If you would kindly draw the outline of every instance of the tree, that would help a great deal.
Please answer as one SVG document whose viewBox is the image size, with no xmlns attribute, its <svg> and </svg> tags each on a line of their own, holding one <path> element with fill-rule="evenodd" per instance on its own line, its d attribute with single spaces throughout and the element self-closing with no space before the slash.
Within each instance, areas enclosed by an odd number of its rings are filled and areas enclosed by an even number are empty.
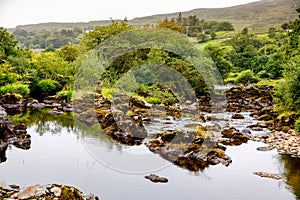
<svg viewBox="0 0 300 200">
<path fill-rule="evenodd" d="M 88 33 L 86 33 L 80 43 L 80 45 L 83 51 L 88 51 L 95 48 L 96 47 L 107 39 L 115 35 L 125 31 L 129 30 L 133 28 L 130 24 L 129 26 L 125 21 L 123 21 L 120 23 L 118 23 L 112 20 L 112 24 L 108 26 L 100 26 L 98 27 L 94 30 Z"/>
<path fill-rule="evenodd" d="M 8 33 L 3 27 L 0 27 L 0 64 L 5 62 L 5 61 L 9 55 L 14 54 L 16 51 L 17 39 L 16 41 L 13 35 Z"/>
<path fill-rule="evenodd" d="M 176 21 L 177 24 L 182 25 L 183 25 L 182 14 L 181 12 L 180 12 Z"/>
<path fill-rule="evenodd" d="M 199 42 L 200 43 L 205 42 L 209 40 L 209 36 L 203 33 L 199 33 L 201 34 L 198 34 L 197 38 Z"/>
<path fill-rule="evenodd" d="M 274 27 L 270 27 L 272 28 L 269 28 L 268 35 L 269 38 L 274 39 L 276 35 L 276 29 Z"/>
<path fill-rule="evenodd" d="M 258 56 L 258 49 L 262 47 L 263 45 L 259 40 L 255 39 L 253 34 L 249 34 L 249 32 L 247 28 L 245 28 L 238 34 L 230 40 L 227 43 L 233 47 L 233 51 L 231 51 L 231 61 L 234 65 L 236 67 L 244 69 L 250 69 L 256 66 L 252 65 L 254 64 L 252 60 L 257 56 Z"/>
<path fill-rule="evenodd" d="M 278 103 L 286 110 L 294 111 L 295 112 L 299 114 L 300 114 L 300 56 L 298 55 L 288 61 L 288 62 L 284 67 L 284 73 L 283 71 L 285 81 L 282 83 L 279 89 L 279 93 Z"/>
<path fill-rule="evenodd" d="M 216 33 L 215 32 L 211 32 L 210 35 L 212 40 L 214 40 L 216 37 Z"/>
<path fill-rule="evenodd" d="M 232 66 L 232 65 L 229 61 L 225 59 L 226 54 L 225 54 L 224 50 L 219 47 L 211 45 L 209 45 L 205 47 L 205 49 L 211 57 L 219 70 L 219 71 L 221 74 L 223 79 L 225 79 L 231 70 Z"/>
<path fill-rule="evenodd" d="M 66 61 L 68 62 L 72 62 L 76 60 L 76 59 L 79 55 L 80 51 L 79 52 L 79 47 L 76 45 L 68 45 L 64 46 L 59 50 L 57 52 L 61 58 L 62 58 Z"/>
<path fill-rule="evenodd" d="M 183 25 L 180 25 L 174 22 L 176 21 L 174 19 L 168 20 L 167 18 L 163 21 L 158 21 L 158 22 L 156 26 L 158 28 L 165 28 L 179 32 L 184 33 L 186 29 Z"/>
</svg>

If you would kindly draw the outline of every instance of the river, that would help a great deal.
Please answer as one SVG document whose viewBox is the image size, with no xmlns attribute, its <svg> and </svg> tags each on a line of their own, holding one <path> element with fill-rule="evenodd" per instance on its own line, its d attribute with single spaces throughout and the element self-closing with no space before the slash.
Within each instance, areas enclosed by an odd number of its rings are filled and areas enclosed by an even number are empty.
<svg viewBox="0 0 300 200">
<path fill-rule="evenodd" d="M 239 146 L 227 146 L 226 154 L 234 161 L 227 167 L 220 165 L 210 166 L 203 171 L 197 172 L 191 172 L 170 163 L 156 154 L 151 153 L 144 145 L 137 147 L 128 147 L 115 142 L 110 139 L 95 126 L 91 128 L 84 126 L 74 126 L 71 117 L 59 116 L 53 116 L 41 111 L 34 111 L 18 117 L 23 120 L 31 118 L 27 131 L 31 136 L 31 148 L 27 150 L 22 150 L 10 145 L 6 153 L 7 161 L 0 164 L 0 184 L 4 185 L 15 184 L 22 186 L 55 183 L 70 185 L 76 187 L 84 192 L 93 193 L 100 196 L 102 200 L 108 200 L 141 199 L 145 200 L 160 199 L 171 199 L 175 200 L 190 199 L 201 199 L 208 200 L 212 199 L 235 200 L 260 199 L 287 200 L 300 199 L 299 193 L 300 165 L 299 159 L 278 155 L 275 150 L 265 152 L 257 151 L 257 147 L 266 146 L 262 143 L 250 141 Z M 153 183 L 143 177 L 153 172 L 169 179 L 169 183 Z M 283 180 L 276 180 L 258 177 L 252 173 L 262 171 L 283 175 Z M 252 119 L 246 117 L 250 124 Z"/>
</svg>

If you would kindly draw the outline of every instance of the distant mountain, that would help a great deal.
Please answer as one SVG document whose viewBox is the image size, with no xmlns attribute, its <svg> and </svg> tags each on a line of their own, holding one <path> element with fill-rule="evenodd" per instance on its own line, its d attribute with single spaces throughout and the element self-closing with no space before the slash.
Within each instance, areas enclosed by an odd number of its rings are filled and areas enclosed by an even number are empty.
<svg viewBox="0 0 300 200">
<path fill-rule="evenodd" d="M 295 9 L 300 6 L 300 0 L 262 0 L 260 1 L 242 5 L 224 8 L 203 8 L 191 10 L 192 11 L 182 12 L 182 16 L 185 17 L 195 15 L 199 18 L 208 21 L 212 20 L 221 21 L 228 21 L 232 23 L 237 30 L 247 27 L 254 30 L 266 30 L 270 27 L 274 26 L 278 26 L 283 23 L 295 19 L 298 15 Z M 79 28 L 87 30 L 92 29 L 98 26 L 102 26 L 110 24 L 111 20 L 106 20 L 102 21 L 97 21 L 74 23 L 44 23 L 38 24 L 17 26 L 16 28 L 20 28 L 29 31 L 35 31 L 49 30 L 47 31 L 57 30 Z M 130 24 L 137 26 L 142 26 L 146 24 L 155 24 L 158 20 L 162 20 L 166 18 L 178 17 L 179 12 L 176 13 L 164 14 L 135 18 L 129 21 Z M 8 29 L 9 32 L 14 32 L 15 28 L 13 29 Z"/>
</svg>

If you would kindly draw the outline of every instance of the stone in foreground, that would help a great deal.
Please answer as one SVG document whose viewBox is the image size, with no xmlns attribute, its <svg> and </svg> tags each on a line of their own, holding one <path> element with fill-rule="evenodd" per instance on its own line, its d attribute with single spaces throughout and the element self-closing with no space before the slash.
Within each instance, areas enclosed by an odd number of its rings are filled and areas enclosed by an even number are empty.
<svg viewBox="0 0 300 200">
<path fill-rule="evenodd" d="M 6 199 L 20 199 L 24 200 L 31 199 L 41 200 L 44 199 L 59 199 L 80 200 L 100 200 L 100 198 L 92 194 L 84 194 L 76 188 L 68 186 L 55 184 L 50 184 L 48 185 L 36 185 L 23 188 L 17 187 L 7 187 L 9 188 L 0 187 L 0 197 Z"/>
<path fill-rule="evenodd" d="M 144 177 L 147 179 L 148 179 L 153 182 L 156 183 L 160 182 L 161 183 L 167 183 L 168 181 L 168 179 L 163 177 L 159 177 L 159 176 L 154 174 L 150 174 L 150 175 Z"/>
</svg>

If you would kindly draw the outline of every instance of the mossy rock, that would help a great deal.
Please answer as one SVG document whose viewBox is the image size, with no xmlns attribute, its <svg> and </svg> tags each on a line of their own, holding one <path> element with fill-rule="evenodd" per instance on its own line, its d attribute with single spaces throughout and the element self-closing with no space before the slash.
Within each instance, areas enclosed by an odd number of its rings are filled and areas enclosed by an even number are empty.
<svg viewBox="0 0 300 200">
<path fill-rule="evenodd" d="M 6 104 L 16 104 L 20 103 L 21 99 L 22 101 L 22 96 L 18 94 L 12 93 L 13 94 L 8 93 L 8 94 L 3 95 L 1 99 L 0 100 L 1 103 Z"/>
<path fill-rule="evenodd" d="M 82 194 L 78 189 L 65 186 L 61 187 L 61 195 L 60 199 L 63 200 L 83 200 L 82 195 Z"/>
</svg>

